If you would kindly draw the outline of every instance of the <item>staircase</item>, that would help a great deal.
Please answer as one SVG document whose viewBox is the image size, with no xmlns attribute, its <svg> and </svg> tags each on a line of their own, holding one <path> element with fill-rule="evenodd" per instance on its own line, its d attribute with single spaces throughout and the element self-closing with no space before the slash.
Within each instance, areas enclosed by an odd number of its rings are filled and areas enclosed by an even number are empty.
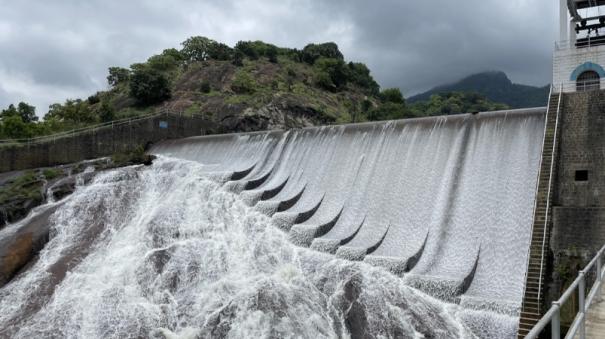
<svg viewBox="0 0 605 339">
<path fill-rule="evenodd" d="M 551 91 L 548 105 L 540 171 L 538 181 L 532 231 L 532 235 L 529 254 L 528 269 L 526 277 L 524 298 L 522 305 L 518 330 L 518 338 L 523 338 L 539 320 L 542 316 L 541 305 L 543 301 L 544 292 L 545 264 L 549 243 L 550 232 L 553 189 L 555 167 L 558 120 L 562 94 Z"/>
</svg>

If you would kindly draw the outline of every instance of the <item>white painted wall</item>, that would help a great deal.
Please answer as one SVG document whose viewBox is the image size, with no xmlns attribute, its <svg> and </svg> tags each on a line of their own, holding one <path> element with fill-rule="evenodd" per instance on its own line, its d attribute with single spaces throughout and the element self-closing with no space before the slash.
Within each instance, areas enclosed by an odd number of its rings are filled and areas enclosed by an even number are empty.
<svg viewBox="0 0 605 339">
<path fill-rule="evenodd" d="M 575 92 L 575 82 L 572 82 L 570 78 L 575 69 L 586 62 L 590 62 L 598 64 L 605 68 L 605 45 L 578 49 L 574 47 L 566 46 L 555 51 L 553 61 L 553 85 L 557 88 L 563 83 L 563 92 Z"/>
</svg>

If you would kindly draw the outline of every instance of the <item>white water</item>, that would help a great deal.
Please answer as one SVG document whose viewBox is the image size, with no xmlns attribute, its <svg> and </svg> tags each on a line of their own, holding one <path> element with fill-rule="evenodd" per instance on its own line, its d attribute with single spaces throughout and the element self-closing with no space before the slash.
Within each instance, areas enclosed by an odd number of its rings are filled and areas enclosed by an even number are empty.
<svg viewBox="0 0 605 339">
<path fill-rule="evenodd" d="M 453 117 L 373 125 L 324 128 L 290 132 L 192 139 L 160 145 L 154 152 L 192 161 L 161 157 L 149 168 L 124 168 L 99 175 L 91 185 L 79 188 L 51 218 L 52 236 L 36 264 L 0 290 L 0 336 L 21 338 L 42 337 L 101 338 L 147 337 L 186 338 L 226 337 L 231 338 L 322 338 L 357 337 L 423 338 L 514 337 L 522 294 L 543 122 L 542 112 Z M 336 256 L 315 251 L 353 234 L 363 220 L 363 226 L 346 245 L 335 248 Z M 325 235 L 313 239 L 309 232 L 340 214 L 340 218 Z M 305 189 L 299 201 L 289 209 L 276 213 L 277 205 Z M 322 204 L 309 219 L 297 225 L 291 225 L 299 214 Z M 244 179 L 223 183 L 232 173 L 252 168 Z M 259 201 L 261 193 L 280 186 L 284 187 L 271 199 Z M 361 262 L 346 259 L 364 259 L 365 250 L 381 239 L 388 228 L 384 241 Z M 243 190 L 247 181 L 267 177 L 256 189 Z M 458 288 L 474 267 L 478 255 L 475 273 L 463 292 Z M 400 264 L 420 253 L 418 263 L 404 268 Z"/>
</svg>

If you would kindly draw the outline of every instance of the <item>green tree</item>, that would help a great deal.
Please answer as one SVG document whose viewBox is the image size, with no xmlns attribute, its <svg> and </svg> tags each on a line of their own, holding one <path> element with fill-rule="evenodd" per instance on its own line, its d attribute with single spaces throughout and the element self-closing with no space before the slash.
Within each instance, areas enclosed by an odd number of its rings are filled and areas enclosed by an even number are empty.
<svg viewBox="0 0 605 339">
<path fill-rule="evenodd" d="M 35 107 L 27 104 L 21 101 L 18 105 L 17 110 L 23 122 L 28 123 L 38 121 L 38 118 L 35 113 Z"/>
<path fill-rule="evenodd" d="M 383 120 L 392 120 L 406 118 L 412 116 L 408 110 L 407 110 L 405 105 L 397 103 L 389 102 L 385 102 L 370 110 L 368 114 L 368 120 L 374 121 Z"/>
<path fill-rule="evenodd" d="M 16 115 L 10 115 L 2 119 L 2 126 L 3 134 L 7 137 L 13 139 L 18 139 L 29 138 L 33 135 L 32 130 L 29 125 L 22 120 L 20 116 Z"/>
<path fill-rule="evenodd" d="M 102 122 L 109 122 L 114 120 L 115 118 L 115 110 L 110 104 L 107 100 L 103 100 L 100 105 L 98 113 L 99 117 Z"/>
<path fill-rule="evenodd" d="M 161 55 L 168 57 L 170 57 L 180 63 L 184 61 L 185 61 L 185 56 L 178 50 L 174 48 L 170 48 L 168 49 L 164 49 Z"/>
<path fill-rule="evenodd" d="M 119 67 L 109 67 L 109 75 L 107 76 L 107 80 L 110 86 L 114 87 L 121 83 L 127 82 L 129 80 L 130 72 L 128 69 Z"/>
<path fill-rule="evenodd" d="M 233 49 L 226 45 L 205 37 L 199 36 L 191 37 L 182 43 L 183 48 L 180 52 L 186 61 L 204 61 L 209 59 L 218 60 L 232 60 Z"/>
<path fill-rule="evenodd" d="M 319 59 L 322 58 L 336 59 L 344 61 L 344 55 L 340 52 L 337 44 L 332 42 L 317 44 L 309 44 L 303 48 L 302 53 L 302 61 L 312 65 Z"/>
<path fill-rule="evenodd" d="M 429 100 L 415 103 L 410 107 L 415 116 L 424 116 L 449 115 L 467 113 L 508 109 L 507 105 L 490 101 L 484 96 L 478 93 L 460 92 L 452 92 L 432 95 Z"/>
<path fill-rule="evenodd" d="M 45 121 L 53 119 L 60 122 L 85 123 L 94 123 L 98 121 L 97 117 L 91 109 L 87 101 L 83 101 L 80 99 L 73 100 L 69 99 L 63 104 L 57 103 L 50 105 L 48 113 L 44 117 Z"/>
<path fill-rule="evenodd" d="M 227 61 L 225 60 L 231 60 L 233 55 L 233 49 L 225 44 L 216 42 L 212 40 L 208 48 L 208 59 Z"/>
<path fill-rule="evenodd" d="M 11 103 L 8 107 L 0 112 L 0 118 L 4 119 L 10 117 L 15 116 L 19 116 L 19 113 L 16 107 L 12 104 Z"/>
<path fill-rule="evenodd" d="M 269 61 L 273 63 L 277 63 L 278 61 L 278 50 L 276 46 L 270 45 L 267 50 L 266 53 L 266 55 Z"/>
<path fill-rule="evenodd" d="M 171 92 L 169 83 L 165 76 L 157 70 L 146 65 L 138 64 L 132 65 L 133 71 L 130 81 L 130 95 L 137 100 L 137 103 L 141 105 L 150 105 L 159 103 L 171 97 Z"/>
<path fill-rule="evenodd" d="M 346 66 L 343 60 L 331 58 L 321 58 L 316 61 L 314 66 L 315 70 L 317 84 L 327 90 L 337 90 L 344 86 L 347 83 L 348 75 Z"/>
<path fill-rule="evenodd" d="M 371 75 L 370 71 L 366 65 L 362 63 L 349 62 L 348 66 L 349 72 L 349 81 L 367 90 L 367 93 L 374 95 L 378 94 L 380 87 Z"/>
<path fill-rule="evenodd" d="M 150 67 L 154 69 L 162 72 L 171 70 L 179 66 L 179 60 L 176 59 L 171 55 L 158 54 L 160 55 L 155 55 L 147 59 L 147 63 Z"/>
<path fill-rule="evenodd" d="M 259 54 L 257 49 L 252 42 L 248 41 L 238 41 L 235 47 L 235 50 L 240 52 L 247 57 L 252 60 L 256 60 L 259 58 Z"/>
<path fill-rule="evenodd" d="M 21 101 L 16 107 L 12 104 L 9 105 L 7 109 L 2 110 L 0 113 L 0 119 L 11 117 L 18 117 L 25 123 L 31 123 L 39 120 L 35 113 L 35 107 Z"/>
<path fill-rule="evenodd" d="M 245 55 L 241 50 L 237 49 L 234 52 L 233 59 L 232 64 L 239 67 L 243 66 L 243 61 L 245 57 Z"/>
<path fill-rule="evenodd" d="M 405 100 L 399 88 L 389 88 L 382 91 L 379 96 L 382 101 L 385 102 L 389 102 L 401 104 L 405 104 Z"/>
</svg>

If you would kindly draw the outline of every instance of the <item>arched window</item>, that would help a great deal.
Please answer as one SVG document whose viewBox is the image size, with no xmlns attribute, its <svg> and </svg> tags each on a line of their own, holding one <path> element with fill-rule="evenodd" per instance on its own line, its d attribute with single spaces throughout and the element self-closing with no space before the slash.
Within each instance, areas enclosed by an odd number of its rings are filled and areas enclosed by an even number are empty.
<svg viewBox="0 0 605 339">
<path fill-rule="evenodd" d="M 585 71 L 579 75 L 576 81 L 576 90 L 579 92 L 583 91 L 600 90 L 600 77 L 598 73 L 589 69 L 588 71 Z"/>
</svg>

